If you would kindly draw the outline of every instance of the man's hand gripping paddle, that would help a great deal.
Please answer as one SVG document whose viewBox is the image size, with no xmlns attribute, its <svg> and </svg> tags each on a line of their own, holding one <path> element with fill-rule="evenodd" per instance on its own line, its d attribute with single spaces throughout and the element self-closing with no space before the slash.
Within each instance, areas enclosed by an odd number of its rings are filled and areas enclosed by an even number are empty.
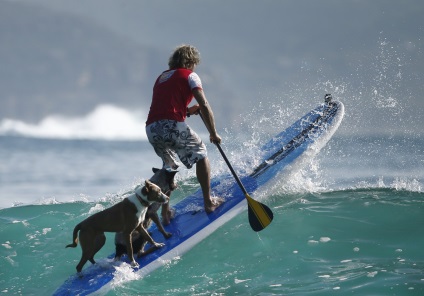
<svg viewBox="0 0 424 296">
<path fill-rule="evenodd" d="M 273 214 L 270 208 L 263 204 L 257 201 L 250 197 L 241 181 L 234 170 L 219 143 L 214 143 L 217 147 L 219 151 L 224 159 L 232 174 L 239 186 L 243 192 L 248 203 L 248 216 L 250 225 L 253 230 L 257 232 L 262 230 L 270 224 L 273 218 Z M 204 121 L 201 113 L 199 112 L 200 117 Z"/>
</svg>

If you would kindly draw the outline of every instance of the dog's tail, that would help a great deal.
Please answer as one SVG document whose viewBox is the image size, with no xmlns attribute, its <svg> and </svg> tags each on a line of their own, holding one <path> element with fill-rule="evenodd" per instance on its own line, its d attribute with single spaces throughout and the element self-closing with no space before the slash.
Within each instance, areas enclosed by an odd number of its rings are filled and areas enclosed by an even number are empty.
<svg viewBox="0 0 424 296">
<path fill-rule="evenodd" d="M 80 229 L 80 224 L 79 224 L 75 226 L 73 233 L 73 243 L 66 246 L 66 248 L 70 247 L 74 248 L 77 247 L 78 243 L 78 233 Z"/>
</svg>

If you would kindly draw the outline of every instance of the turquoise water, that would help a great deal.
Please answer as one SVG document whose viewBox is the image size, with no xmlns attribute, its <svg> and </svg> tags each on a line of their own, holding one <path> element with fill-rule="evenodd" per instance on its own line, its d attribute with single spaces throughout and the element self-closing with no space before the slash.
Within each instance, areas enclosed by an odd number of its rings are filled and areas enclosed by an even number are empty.
<svg viewBox="0 0 424 296">
<path fill-rule="evenodd" d="M 271 226 L 258 234 L 251 230 L 244 212 L 222 227 L 187 253 L 142 279 L 134 280 L 122 273 L 114 288 L 106 295 L 210 295 L 214 294 L 231 295 L 269 295 L 273 294 L 290 295 L 326 295 L 330 294 L 381 295 L 422 295 L 424 291 L 424 258 L 422 248 L 424 244 L 424 219 L 423 210 L 424 194 L 402 190 L 375 188 L 316 193 L 270 195 L 266 201 L 276 215 Z M 7 295 L 49 295 L 69 276 L 73 274 L 80 255 L 80 249 L 64 249 L 65 245 L 71 242 L 72 228 L 92 210 L 101 204 L 79 202 L 48 205 L 34 205 L 4 209 L 0 211 L 1 254 L 0 293 Z M 103 258 L 113 252 L 113 237 L 109 235 L 107 244 L 95 258 Z"/>
<path fill-rule="evenodd" d="M 274 211 L 274 219 L 271 225 L 259 233 L 252 232 L 244 211 L 182 256 L 176 258 L 142 279 L 138 278 L 128 269 L 117 270 L 116 280 L 107 295 L 424 295 L 424 211 L 423 174 L 422 169 L 424 140 L 417 138 L 393 137 L 339 137 L 335 135 L 315 159 L 311 159 L 301 171 L 288 177 L 280 178 L 266 189 L 255 193 L 253 197 L 268 205 Z M 113 204 L 144 177 L 151 175 L 150 168 L 156 164 L 138 156 L 151 149 L 142 142 L 62 141 L 7 137 L 0 137 L 1 174 L 0 245 L 0 295 L 50 295 L 74 272 L 81 253 L 80 248 L 64 249 L 70 243 L 74 226 L 89 215 Z M 183 171 L 178 174 L 179 187 L 172 197 L 173 204 L 198 188 L 191 171 Z M 114 251 L 113 235 L 109 233 L 105 247 L 95 256 L 100 265 L 110 266 L 110 262 L 105 258 Z M 209 148 L 214 173 L 219 173 L 227 169 L 215 151 Z M 236 156 L 229 153 L 231 161 Z M 7 203 L 14 203 L 20 206 L 12 206 Z M 129 169 L 118 170 L 123 166 Z"/>
</svg>

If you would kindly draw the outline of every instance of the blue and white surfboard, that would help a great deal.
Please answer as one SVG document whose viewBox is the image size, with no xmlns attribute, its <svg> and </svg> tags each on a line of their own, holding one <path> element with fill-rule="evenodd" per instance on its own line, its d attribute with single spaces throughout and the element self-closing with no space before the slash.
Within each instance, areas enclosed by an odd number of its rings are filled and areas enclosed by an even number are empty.
<svg viewBox="0 0 424 296">
<path fill-rule="evenodd" d="M 201 190 L 185 198 L 173 206 L 176 212 L 175 217 L 165 229 L 174 235 L 165 241 L 162 235 L 154 224 L 149 230 L 152 234 L 153 239 L 158 242 L 165 242 L 165 246 L 145 256 L 136 259 L 140 266 L 133 271 L 141 277 L 148 274 L 173 259 L 182 255 L 225 223 L 243 211 L 247 208 L 245 196 L 231 175 L 214 178 L 211 187 L 214 194 L 225 199 L 224 203 L 212 213 L 208 214 L 203 210 L 203 198 Z M 260 165 L 249 175 L 240 178 L 248 192 L 252 194 L 271 180 L 279 173 L 288 171 L 301 165 L 302 155 L 310 159 L 328 142 L 339 126 L 344 115 L 344 107 L 341 102 L 333 101 L 320 105 L 305 115 L 288 128 L 268 141 L 261 149 L 263 157 Z M 83 277 L 79 277 L 75 274 L 69 278 L 55 291 L 54 295 L 85 295 L 106 292 L 110 289 L 116 270 L 113 263 L 107 266 L 100 266 L 96 264 L 83 269 Z M 114 256 L 110 255 L 110 262 Z"/>
</svg>

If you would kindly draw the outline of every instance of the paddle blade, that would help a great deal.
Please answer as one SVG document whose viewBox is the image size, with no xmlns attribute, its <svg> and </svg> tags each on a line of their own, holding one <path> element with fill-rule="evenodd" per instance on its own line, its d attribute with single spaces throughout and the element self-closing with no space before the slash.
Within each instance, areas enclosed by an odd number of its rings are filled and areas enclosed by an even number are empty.
<svg viewBox="0 0 424 296">
<path fill-rule="evenodd" d="M 273 214 L 270 208 L 263 204 L 258 202 L 250 197 L 247 193 L 246 196 L 248 203 L 248 214 L 249 222 L 251 226 L 252 229 L 257 232 L 262 230 L 270 224 L 273 218 Z"/>
</svg>

